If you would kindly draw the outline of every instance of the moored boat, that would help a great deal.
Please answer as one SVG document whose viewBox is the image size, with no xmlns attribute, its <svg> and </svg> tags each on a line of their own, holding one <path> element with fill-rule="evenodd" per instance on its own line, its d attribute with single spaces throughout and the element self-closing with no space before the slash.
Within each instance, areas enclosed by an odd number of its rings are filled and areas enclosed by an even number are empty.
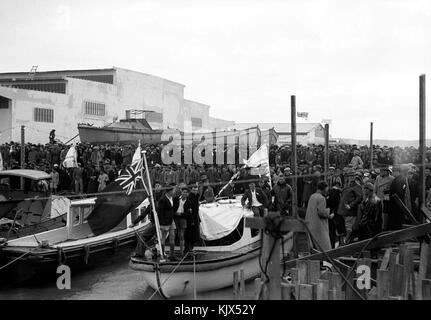
<svg viewBox="0 0 431 320">
<path fill-rule="evenodd" d="M 210 241 L 202 240 L 202 245 L 195 247 L 194 251 L 186 255 L 181 261 L 177 262 L 155 260 L 142 256 L 131 256 L 130 267 L 142 273 L 144 280 L 150 287 L 157 291 L 165 298 L 188 295 L 197 292 L 211 291 L 227 287 L 232 285 L 232 275 L 234 271 L 243 270 L 245 280 L 251 279 L 259 275 L 261 271 L 260 266 L 261 232 L 252 233 L 251 229 L 245 227 L 245 218 L 254 216 L 250 210 L 242 208 L 239 199 L 225 202 L 222 200 L 208 208 L 201 205 L 200 211 L 201 223 L 201 237 Z M 292 247 L 292 238 L 284 238 L 285 253 L 290 251 Z"/>
<path fill-rule="evenodd" d="M 148 222 L 143 220 L 135 227 L 130 227 L 132 219 L 138 213 L 132 212 L 116 227 L 109 232 L 97 236 L 93 235 L 86 219 L 91 212 L 95 203 L 95 198 L 90 198 L 72 201 L 67 211 L 65 226 L 15 239 L 4 242 L 0 245 L 0 286 L 15 284 L 25 281 L 41 278 L 45 279 L 58 276 L 56 272 L 58 266 L 64 264 L 70 267 L 73 273 L 99 263 L 102 261 L 120 256 L 124 258 L 124 254 L 130 254 L 136 243 L 136 232 L 142 230 Z"/>
</svg>

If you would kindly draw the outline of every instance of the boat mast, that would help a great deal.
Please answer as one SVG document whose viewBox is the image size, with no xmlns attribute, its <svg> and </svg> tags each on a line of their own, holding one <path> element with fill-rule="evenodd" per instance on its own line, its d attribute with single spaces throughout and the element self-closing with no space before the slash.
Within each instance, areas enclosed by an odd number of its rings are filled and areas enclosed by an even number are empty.
<svg viewBox="0 0 431 320">
<path fill-rule="evenodd" d="M 153 215 L 155 224 L 156 224 L 156 230 L 158 241 L 159 247 L 161 254 L 161 258 L 164 259 L 164 253 L 161 246 L 162 242 L 161 239 L 160 226 L 157 213 L 155 209 L 155 206 L 153 194 L 152 185 L 149 173 L 147 161 L 146 156 L 146 152 L 145 150 L 143 151 L 144 157 L 144 163 L 147 177 L 149 193 L 150 201 L 152 208 Z"/>
</svg>

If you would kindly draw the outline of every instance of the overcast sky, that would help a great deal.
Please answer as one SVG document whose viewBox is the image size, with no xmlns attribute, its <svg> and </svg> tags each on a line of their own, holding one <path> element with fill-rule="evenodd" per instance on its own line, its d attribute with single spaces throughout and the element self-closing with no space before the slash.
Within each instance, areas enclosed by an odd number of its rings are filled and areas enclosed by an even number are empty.
<svg viewBox="0 0 431 320">
<path fill-rule="evenodd" d="M 427 119 L 431 119 L 431 0 L 398 0 L 324 1 L 320 0 L 250 1 L 172 1 L 124 1 L 0 0 L 0 72 L 30 70 L 32 65 L 38 65 L 40 71 L 57 69 L 121 67 L 156 75 L 185 84 L 185 98 L 211 105 L 210 115 L 239 122 L 290 122 L 290 94 L 297 96 L 297 111 L 310 112 L 310 121 L 332 120 L 331 137 L 367 139 L 369 134 L 369 121 L 375 122 L 375 138 L 418 139 L 418 108 L 419 74 L 427 73 L 428 113 Z M 431 121 L 429 126 L 427 137 L 431 139 Z"/>
</svg>

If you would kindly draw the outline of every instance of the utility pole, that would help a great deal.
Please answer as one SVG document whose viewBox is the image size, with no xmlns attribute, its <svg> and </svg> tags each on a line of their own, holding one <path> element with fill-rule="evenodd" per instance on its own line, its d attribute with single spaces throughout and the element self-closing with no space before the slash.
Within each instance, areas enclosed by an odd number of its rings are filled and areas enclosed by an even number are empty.
<svg viewBox="0 0 431 320">
<path fill-rule="evenodd" d="M 297 219 L 297 198 L 298 200 L 297 193 L 297 159 L 296 136 L 296 98 L 293 94 L 291 97 L 291 138 L 292 154 L 291 167 L 293 171 L 292 188 L 293 193 L 292 198 L 292 216 Z"/>
<path fill-rule="evenodd" d="M 426 197 L 425 174 L 425 166 L 426 144 L 426 113 L 425 80 L 425 74 L 419 76 L 419 152 L 420 168 L 419 181 L 420 185 L 419 202 L 419 206 L 421 207 L 425 205 Z"/>
<path fill-rule="evenodd" d="M 325 180 L 328 181 L 329 163 L 329 123 L 325 124 L 325 141 L 324 160 L 324 166 Z"/>
<path fill-rule="evenodd" d="M 371 170 L 374 169 L 373 160 L 373 122 L 371 122 L 370 125 L 370 156 L 370 168 Z"/>
</svg>

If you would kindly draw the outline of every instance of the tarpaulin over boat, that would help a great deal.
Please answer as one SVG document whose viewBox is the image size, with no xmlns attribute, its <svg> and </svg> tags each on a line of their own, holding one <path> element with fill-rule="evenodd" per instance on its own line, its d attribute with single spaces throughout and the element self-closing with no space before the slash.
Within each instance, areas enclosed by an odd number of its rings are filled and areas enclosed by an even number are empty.
<svg viewBox="0 0 431 320">
<path fill-rule="evenodd" d="M 202 239 L 209 241 L 219 239 L 225 237 L 237 228 L 241 220 L 245 216 L 253 216 L 253 213 L 247 209 L 243 209 L 239 200 L 220 200 L 219 203 L 204 204 L 200 206 L 199 213 L 201 221 L 200 226 L 200 232 Z"/>
</svg>

